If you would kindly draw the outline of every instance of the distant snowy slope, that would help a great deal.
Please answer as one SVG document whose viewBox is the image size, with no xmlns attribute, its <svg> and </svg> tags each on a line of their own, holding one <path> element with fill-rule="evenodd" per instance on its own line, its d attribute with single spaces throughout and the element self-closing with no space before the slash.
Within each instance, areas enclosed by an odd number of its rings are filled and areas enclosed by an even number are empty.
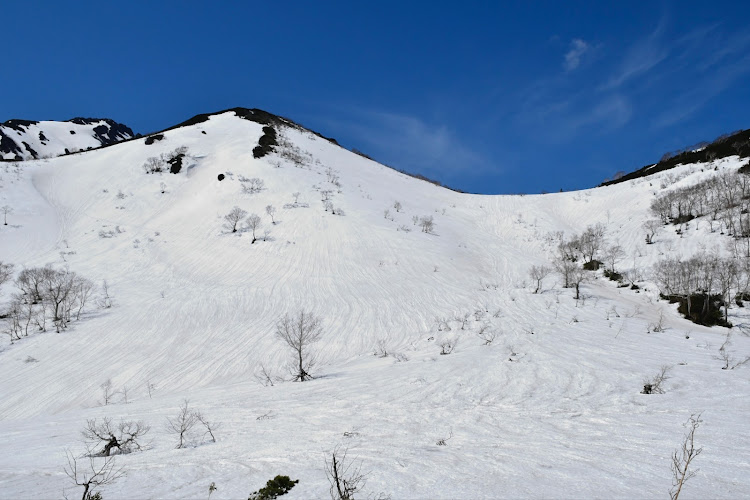
<svg viewBox="0 0 750 500">
<path fill-rule="evenodd" d="M 50 121 L 9 120 L 0 124 L 0 159 L 29 159 L 48 158 L 78 151 L 92 149 L 116 143 L 134 137 L 132 130 L 128 127 L 109 119 L 81 118 L 75 118 L 64 122 Z"/>
</svg>

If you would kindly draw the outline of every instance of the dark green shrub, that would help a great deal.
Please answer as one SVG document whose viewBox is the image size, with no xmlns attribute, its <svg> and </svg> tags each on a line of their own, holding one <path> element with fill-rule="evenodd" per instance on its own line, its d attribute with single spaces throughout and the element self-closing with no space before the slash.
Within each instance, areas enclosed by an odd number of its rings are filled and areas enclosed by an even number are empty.
<svg viewBox="0 0 750 500">
<path fill-rule="evenodd" d="M 595 271 L 599 269 L 603 264 L 602 262 L 595 259 L 593 259 L 589 262 L 587 262 L 583 264 L 583 269 L 591 271 Z"/>
<path fill-rule="evenodd" d="M 289 492 L 300 480 L 291 480 L 289 476 L 284 476 L 278 475 L 272 479 L 267 481 L 266 486 L 254 492 L 249 496 L 248 500 L 273 500 Z"/>
<path fill-rule="evenodd" d="M 620 283 L 623 281 L 623 275 L 615 271 L 612 271 L 605 269 L 603 273 L 604 273 L 604 276 L 613 281 Z"/>
<path fill-rule="evenodd" d="M 274 151 L 274 146 L 277 145 L 276 130 L 271 126 L 263 126 L 263 135 L 259 138 L 258 145 L 253 150 L 253 157 L 257 159 L 261 158 Z"/>
<path fill-rule="evenodd" d="M 690 302 L 690 311 L 688 315 L 688 297 L 681 295 L 661 295 L 662 298 L 667 300 L 671 303 L 678 303 L 678 312 L 686 318 L 694 323 L 710 327 L 716 325 L 731 328 L 732 324 L 724 320 L 724 316 L 720 308 L 724 306 L 724 302 L 720 294 L 714 294 L 710 295 L 703 293 L 696 293 L 689 296 Z"/>
</svg>

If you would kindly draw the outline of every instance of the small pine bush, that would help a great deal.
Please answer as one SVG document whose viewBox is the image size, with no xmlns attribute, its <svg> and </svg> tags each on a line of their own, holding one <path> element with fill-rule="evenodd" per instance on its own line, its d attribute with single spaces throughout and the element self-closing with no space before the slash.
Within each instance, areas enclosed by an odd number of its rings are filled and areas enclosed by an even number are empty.
<svg viewBox="0 0 750 500">
<path fill-rule="evenodd" d="M 254 492 L 249 496 L 248 500 L 273 500 L 289 492 L 300 480 L 291 480 L 289 476 L 284 476 L 278 475 L 272 479 L 267 481 L 266 486 Z"/>
</svg>

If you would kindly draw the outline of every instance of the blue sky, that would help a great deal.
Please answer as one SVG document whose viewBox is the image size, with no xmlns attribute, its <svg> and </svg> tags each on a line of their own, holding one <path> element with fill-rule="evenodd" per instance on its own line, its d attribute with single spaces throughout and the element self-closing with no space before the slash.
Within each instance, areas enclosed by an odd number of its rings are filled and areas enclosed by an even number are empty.
<svg viewBox="0 0 750 500">
<path fill-rule="evenodd" d="M 261 108 L 290 118 L 394 167 L 423 174 L 466 191 L 485 193 L 533 193 L 591 187 L 620 170 L 629 171 L 658 160 L 663 153 L 750 126 L 750 7 L 747 2 L 594 2 L 417 2 L 294 2 L 84 2 L 12 2 L 3 2 L 3 73 L 0 77 L 0 119 L 66 119 L 76 116 L 111 117 L 142 133 L 163 129 L 197 114 L 237 106 Z"/>
</svg>

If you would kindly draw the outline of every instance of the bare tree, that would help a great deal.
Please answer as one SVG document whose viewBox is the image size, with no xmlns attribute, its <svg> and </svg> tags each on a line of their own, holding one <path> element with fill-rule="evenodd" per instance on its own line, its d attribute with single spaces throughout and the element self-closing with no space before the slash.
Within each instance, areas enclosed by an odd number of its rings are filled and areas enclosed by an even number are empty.
<svg viewBox="0 0 750 500">
<path fill-rule="evenodd" d="M 688 428 L 688 432 L 684 436 L 682 444 L 673 454 L 671 468 L 673 477 L 672 488 L 669 492 L 671 500 L 677 500 L 685 483 L 697 474 L 698 469 L 692 470 L 690 468 L 692 461 L 703 451 L 703 447 L 695 448 L 695 433 L 697 429 L 702 422 L 701 418 L 701 412 L 697 414 L 692 414 L 684 425 Z"/>
<path fill-rule="evenodd" d="M 202 413 L 198 411 L 194 411 L 195 418 L 203 425 L 206 430 L 205 434 L 208 434 L 210 437 L 212 442 L 216 443 L 216 439 L 214 433 L 220 426 L 216 423 L 208 420 Z"/>
<path fill-rule="evenodd" d="M 257 193 L 261 191 L 266 187 L 263 180 L 259 178 L 252 178 L 250 179 L 246 179 L 243 183 L 243 192 L 251 194 Z"/>
<path fill-rule="evenodd" d="M 179 449 L 184 447 L 189 434 L 193 428 L 199 421 L 197 413 L 189 408 L 189 402 L 186 398 L 180 407 L 180 410 L 178 414 L 175 418 L 167 418 L 167 430 L 178 435 L 179 439 L 179 442 L 176 448 Z"/>
<path fill-rule="evenodd" d="M 477 334 L 484 342 L 484 345 L 490 345 L 496 339 L 497 335 L 497 331 L 491 328 L 489 324 L 483 324 L 480 328 Z"/>
<path fill-rule="evenodd" d="M 113 303 L 112 298 L 109 293 L 109 287 L 107 281 L 103 279 L 102 288 L 102 294 L 99 300 L 99 306 L 106 309 L 112 307 Z"/>
<path fill-rule="evenodd" d="M 580 268 L 573 258 L 567 253 L 565 244 L 561 243 L 558 248 L 558 254 L 553 258 L 552 265 L 554 269 L 563 279 L 563 285 L 565 288 L 569 288 L 572 282 L 572 278 L 575 271 Z"/>
<path fill-rule="evenodd" d="M 115 457 L 108 457 L 104 459 L 100 466 L 97 466 L 93 457 L 89 452 L 88 457 L 88 468 L 79 466 L 78 459 L 66 450 L 66 453 L 68 465 L 64 469 L 67 476 L 78 486 L 84 486 L 84 491 L 81 500 L 91 500 L 94 498 L 102 498 L 94 493 L 91 489 L 114 483 L 118 479 L 122 477 L 125 473 L 122 468 L 115 468 Z"/>
<path fill-rule="evenodd" d="M 256 230 L 260 228 L 261 224 L 262 224 L 260 216 L 256 214 L 252 214 L 247 217 L 246 221 L 248 229 L 251 229 L 253 238 L 251 244 L 257 240 L 256 235 Z"/>
<path fill-rule="evenodd" d="M 393 207 L 396 211 L 397 213 L 402 211 L 402 205 L 399 201 L 395 201 L 393 205 Z"/>
<path fill-rule="evenodd" d="M 620 245 L 611 245 L 605 248 L 603 254 L 604 261 L 609 265 L 609 271 L 613 273 L 615 272 L 615 267 L 616 263 L 622 260 L 626 256 L 624 249 Z"/>
<path fill-rule="evenodd" d="M 601 248 L 604 242 L 605 226 L 601 222 L 587 227 L 587 228 L 578 239 L 579 243 L 579 247 L 587 262 L 592 262 Z"/>
<path fill-rule="evenodd" d="M 657 233 L 661 230 L 662 226 L 662 222 L 658 220 L 653 219 L 646 221 L 643 225 L 643 227 L 646 231 L 646 244 L 653 244 L 653 239 Z"/>
<path fill-rule="evenodd" d="M 570 275 L 570 281 L 575 289 L 576 293 L 575 298 L 576 300 L 580 299 L 580 287 L 583 283 L 588 281 L 590 277 L 588 271 L 579 266 L 575 266 Z"/>
<path fill-rule="evenodd" d="M 670 368 L 667 364 L 661 367 L 659 372 L 653 377 L 649 379 L 644 380 L 643 390 L 640 392 L 643 394 L 662 394 L 665 392 L 662 386 L 663 383 L 670 378 L 668 375 Z"/>
<path fill-rule="evenodd" d="M 160 190 L 162 194 L 164 194 L 167 186 L 165 182 L 161 182 L 160 185 Z"/>
<path fill-rule="evenodd" d="M 427 233 L 432 233 L 434 230 L 435 224 L 432 216 L 424 216 L 419 219 L 419 224 L 422 229 L 422 232 Z"/>
<path fill-rule="evenodd" d="M 43 299 L 49 302 L 53 313 L 53 320 L 58 322 L 65 319 L 65 306 L 73 292 L 74 284 L 77 278 L 75 273 L 64 270 L 57 270 L 46 274 L 43 283 L 44 288 Z"/>
<path fill-rule="evenodd" d="M 159 173 L 163 171 L 165 162 L 164 158 L 160 157 L 149 157 L 144 164 L 143 167 L 146 173 Z"/>
<path fill-rule="evenodd" d="M 227 221 L 224 225 L 225 228 L 233 233 L 237 231 L 237 227 L 238 223 L 246 217 L 248 213 L 244 210 L 236 206 L 223 218 Z"/>
<path fill-rule="evenodd" d="M 73 291 L 75 302 L 77 303 L 78 309 L 76 313 L 76 320 L 79 320 L 82 312 L 86 304 L 93 293 L 94 285 L 90 280 L 82 277 L 76 277 L 73 284 Z"/>
<path fill-rule="evenodd" d="M 347 454 L 348 450 L 336 447 L 331 454 L 331 458 L 325 460 L 325 473 L 331 486 L 330 493 L 332 500 L 354 500 L 353 495 L 362 489 L 366 482 L 366 474 L 361 472 L 361 462 L 357 465 L 352 461 L 347 461 Z"/>
<path fill-rule="evenodd" d="M 293 192 L 292 195 L 295 201 L 294 202 L 295 205 L 298 205 L 299 201 L 298 203 L 299 196 L 302 194 L 299 192 Z"/>
<path fill-rule="evenodd" d="M 13 212 L 13 208 L 8 205 L 3 205 L 5 206 L 0 207 L 0 211 L 2 211 L 4 216 L 4 225 L 8 225 L 7 220 L 7 215 Z"/>
<path fill-rule="evenodd" d="M 100 387 L 102 390 L 102 399 L 101 403 L 106 406 L 111 402 L 116 392 L 113 387 L 113 383 L 112 383 L 111 379 L 107 379 L 105 382 L 100 385 Z"/>
<path fill-rule="evenodd" d="M 312 378 L 308 371 L 314 364 L 314 359 L 309 351 L 312 344 L 320 340 L 322 335 L 321 319 L 312 314 L 303 310 L 294 316 L 286 315 L 276 324 L 276 336 L 284 342 L 293 352 L 295 361 L 293 370 L 294 380 L 302 382 Z"/>
<path fill-rule="evenodd" d="M 112 419 L 104 417 L 101 423 L 97 423 L 96 419 L 87 420 L 87 424 L 82 433 L 84 439 L 96 445 L 97 443 L 103 445 L 103 448 L 96 454 L 102 456 L 109 457 L 115 448 L 121 453 L 129 453 L 132 451 L 142 449 L 139 441 L 143 436 L 149 432 L 150 428 L 141 421 L 122 421 L 116 426 L 112 423 Z"/>
<path fill-rule="evenodd" d="M 13 264 L 6 264 L 0 261 L 0 286 L 2 286 L 5 282 L 9 281 L 13 274 Z"/>
<path fill-rule="evenodd" d="M 549 266 L 542 265 L 538 266 L 534 265 L 529 269 L 529 275 L 532 279 L 536 281 L 536 287 L 533 294 L 539 293 L 542 289 L 542 282 L 544 278 L 551 274 L 552 270 Z"/>
<path fill-rule="evenodd" d="M 265 209 L 266 213 L 270 216 L 272 220 L 272 224 L 275 225 L 276 223 L 274 219 L 274 214 L 276 213 L 276 209 L 273 205 L 269 205 L 265 207 Z"/>
</svg>

